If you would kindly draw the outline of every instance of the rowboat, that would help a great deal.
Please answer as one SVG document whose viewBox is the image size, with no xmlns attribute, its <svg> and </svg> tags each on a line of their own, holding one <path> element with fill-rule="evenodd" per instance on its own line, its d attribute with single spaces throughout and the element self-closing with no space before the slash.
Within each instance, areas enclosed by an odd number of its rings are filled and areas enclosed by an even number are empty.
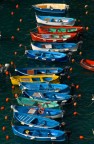
<svg viewBox="0 0 94 144">
<path fill-rule="evenodd" d="M 17 98 L 17 99 L 18 104 L 25 106 L 37 106 L 45 108 L 59 108 L 59 104 L 58 106 L 57 102 L 46 101 L 44 100 L 39 100 L 31 98 L 25 97 L 27 96 L 23 97 L 25 96 L 21 96 Z"/>
<path fill-rule="evenodd" d="M 68 52 L 73 52 L 77 51 L 80 46 L 81 46 L 82 42 L 82 41 L 77 42 L 79 43 L 38 43 L 40 42 L 31 43 L 31 46 L 33 50 L 43 51 L 58 52 L 65 52 L 63 53 Z"/>
<path fill-rule="evenodd" d="M 73 26 L 75 23 L 76 19 L 72 18 L 63 17 L 51 16 L 46 16 L 36 15 L 35 14 L 37 23 L 47 25 L 60 26 Z"/>
<path fill-rule="evenodd" d="M 94 60 L 84 59 L 83 58 L 80 62 L 80 65 L 84 68 L 91 71 L 94 71 Z"/>
<path fill-rule="evenodd" d="M 47 52 L 43 51 L 31 50 L 25 50 L 25 54 L 26 54 L 28 58 L 32 58 L 33 59 L 42 61 L 55 62 L 67 62 L 69 60 L 67 54 L 63 53 L 55 52 Z"/>
<path fill-rule="evenodd" d="M 10 79 L 12 84 L 15 85 L 19 85 L 20 82 L 28 82 L 35 83 L 38 82 L 36 83 L 40 82 L 38 83 L 43 82 L 47 82 L 51 83 L 49 82 L 54 83 L 59 83 L 59 76 L 55 75 L 56 74 L 51 75 L 39 74 L 38 75 L 34 75 L 22 76 L 11 76 Z"/>
<path fill-rule="evenodd" d="M 15 70 L 17 75 L 31 75 L 44 74 L 50 74 L 48 75 L 53 74 L 55 74 L 60 75 L 58 74 L 64 73 L 64 72 L 66 68 L 65 66 L 65 68 L 55 67 L 48 67 L 44 68 L 46 67 L 42 68 L 31 68 L 33 67 L 29 68 L 30 67 L 26 68 L 16 68 Z"/>
<path fill-rule="evenodd" d="M 30 127 L 47 128 L 59 128 L 60 124 L 60 123 L 54 120 L 52 120 L 48 118 L 36 115 L 27 114 L 20 112 L 22 113 L 18 112 L 14 112 L 13 115 L 15 119 L 19 121 L 22 125 L 28 125 Z"/>
<path fill-rule="evenodd" d="M 63 131 L 51 129 L 42 128 L 38 128 L 25 126 L 16 126 L 12 125 L 12 129 L 15 136 L 16 135 L 23 138 L 31 140 L 42 141 L 65 141 L 65 132 Z"/>
<path fill-rule="evenodd" d="M 65 4 L 57 3 L 44 3 L 40 4 L 36 4 L 31 6 L 37 11 L 40 12 L 52 13 L 56 13 L 60 14 L 67 13 L 65 12 L 69 9 L 69 5 Z"/>
<path fill-rule="evenodd" d="M 31 39 L 34 41 L 41 42 L 47 42 L 51 43 L 52 42 L 62 42 L 71 41 L 77 39 L 77 33 L 73 33 L 59 34 L 47 34 L 49 33 L 45 34 L 41 34 L 33 32 L 30 32 Z"/>
<path fill-rule="evenodd" d="M 26 90 L 22 92 L 24 93 L 22 94 L 26 94 L 25 95 L 36 100 L 41 100 L 50 101 L 54 101 L 61 102 L 65 104 L 67 102 L 71 99 L 71 95 L 65 93 L 53 92 L 48 92 L 50 91 L 46 92 L 34 91 L 30 90 Z"/>
<path fill-rule="evenodd" d="M 11 105 L 11 110 L 12 108 L 13 112 L 18 112 L 27 114 L 36 115 L 49 118 L 54 119 L 59 118 L 63 118 L 64 114 L 64 111 L 59 109 L 44 108 L 35 106 L 23 106 Z"/>
<path fill-rule="evenodd" d="M 65 33 L 82 33 L 84 29 L 83 27 L 79 26 L 51 26 L 45 25 L 43 26 L 37 26 L 38 33 L 43 34 L 43 33 L 48 34 L 46 33 L 51 34 Z"/>
<path fill-rule="evenodd" d="M 35 83 L 25 82 L 21 82 L 19 85 L 21 90 L 29 90 L 37 92 L 37 91 L 44 92 L 55 92 L 66 93 L 66 94 L 70 92 L 70 89 L 68 85 L 66 84 L 56 84 L 52 83 L 54 84 L 49 83 L 51 84 L 47 83 Z"/>
</svg>

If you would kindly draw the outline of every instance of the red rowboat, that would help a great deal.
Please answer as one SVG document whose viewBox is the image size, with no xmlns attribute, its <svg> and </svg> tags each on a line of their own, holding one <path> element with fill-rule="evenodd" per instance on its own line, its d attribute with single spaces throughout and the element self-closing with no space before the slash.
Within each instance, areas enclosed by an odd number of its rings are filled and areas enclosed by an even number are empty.
<svg viewBox="0 0 94 144">
<path fill-rule="evenodd" d="M 70 41 L 77 38 L 77 33 L 73 33 L 61 34 L 41 34 L 33 32 L 30 33 L 30 34 L 33 41 L 46 42 L 61 42 Z"/>
<path fill-rule="evenodd" d="M 83 58 L 80 62 L 80 65 L 84 68 L 91 71 L 94 71 L 94 60 L 84 59 Z"/>
<path fill-rule="evenodd" d="M 83 32 L 84 28 L 80 26 L 38 26 L 37 28 L 39 33 L 46 33 L 51 34 L 55 33 L 53 34 L 64 33 L 74 33 L 72 32 L 76 33 L 80 33 Z"/>
</svg>

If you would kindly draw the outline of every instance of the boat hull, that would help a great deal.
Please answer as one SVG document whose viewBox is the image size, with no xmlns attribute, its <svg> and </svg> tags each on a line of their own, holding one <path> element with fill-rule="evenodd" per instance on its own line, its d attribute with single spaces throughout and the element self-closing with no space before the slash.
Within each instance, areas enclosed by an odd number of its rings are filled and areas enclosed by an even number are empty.
<svg viewBox="0 0 94 144">
<path fill-rule="evenodd" d="M 16 68 L 15 70 L 17 75 L 28 75 L 35 74 L 33 75 L 42 74 L 55 74 L 60 75 L 58 74 L 64 73 L 64 68 L 58 68 L 60 67 L 54 68 L 55 67 L 51 68 Z"/>
<path fill-rule="evenodd" d="M 63 43 L 65 44 L 61 43 L 48 43 L 50 44 L 46 43 L 42 43 L 38 44 L 40 43 L 34 43 L 36 44 L 31 43 L 31 46 L 33 50 L 43 51 L 47 52 L 45 51 L 56 52 L 65 52 L 63 53 L 68 52 L 73 52 L 77 51 L 81 42 L 76 43 L 78 44 L 72 43 Z"/>
<path fill-rule="evenodd" d="M 80 65 L 84 68 L 90 71 L 93 71 L 94 73 L 94 64 L 91 64 L 90 66 L 90 64 L 86 62 L 87 61 L 83 59 L 80 61 Z M 94 62 L 94 61 L 93 60 L 93 62 Z"/>
<path fill-rule="evenodd" d="M 53 13 L 58 14 L 62 14 L 67 12 L 69 8 L 69 6 L 70 5 L 64 4 L 57 3 L 59 4 L 53 3 L 43 3 L 45 4 L 40 4 L 32 5 L 32 6 L 35 10 L 39 12 L 48 13 L 49 14 L 50 13 L 55 14 Z"/>
<path fill-rule="evenodd" d="M 60 83 L 60 80 L 59 76 L 53 75 L 44 75 L 40 74 L 42 75 L 36 75 L 22 76 L 14 76 L 10 77 L 11 83 L 14 85 L 19 85 L 21 81 L 22 82 L 31 82 L 33 83 L 40 82 L 38 83 L 43 82 L 56 83 Z"/>
<path fill-rule="evenodd" d="M 59 104 L 58 106 L 57 102 L 53 102 L 43 101 L 44 100 L 41 101 L 30 98 L 20 97 L 18 97 L 17 100 L 18 104 L 25 106 L 40 106 L 44 108 L 59 108 Z"/>
<path fill-rule="evenodd" d="M 63 131 L 51 129 L 50 131 L 50 129 L 34 128 L 26 126 L 12 126 L 12 128 L 14 135 L 16 135 L 23 138 L 31 140 L 42 141 L 65 141 L 65 132 Z M 33 131 L 35 130 L 37 132 L 44 133 L 40 136 L 39 136 L 33 133 L 33 135 L 27 135 L 30 134 L 26 132 Z M 55 135 L 48 135 L 49 133 L 53 133 Z M 47 135 L 43 135 L 46 133 L 47 133 Z M 58 136 L 55 136 L 56 135 Z"/>
<path fill-rule="evenodd" d="M 29 83 L 25 82 L 22 82 L 24 83 L 20 83 L 19 86 L 21 90 L 31 90 L 31 92 L 34 91 L 36 92 L 39 91 L 43 93 L 44 92 L 45 93 L 49 92 L 47 93 L 54 92 L 62 93 L 66 94 L 70 93 L 70 89 L 68 85 L 64 84 L 56 84 L 52 83 L 54 84 L 42 83 L 33 83 L 27 82 Z M 32 93 L 31 94 L 32 96 Z"/>
<path fill-rule="evenodd" d="M 33 33 L 31 31 L 30 36 L 31 34 L 31 39 L 34 41 L 41 42 L 45 42 L 49 43 L 54 42 L 63 42 L 75 40 L 77 39 L 77 34 L 76 33 L 66 34 L 66 35 L 65 39 L 64 37 L 60 38 L 60 37 L 64 35 L 60 34 L 62 35 L 57 34 L 58 38 L 53 38 L 52 39 L 52 35 L 54 37 L 56 35 L 53 35 L 52 34 L 50 39 L 50 35 L 51 34 L 41 34 Z M 45 38 L 46 35 L 49 37 L 49 38 Z M 67 38 L 67 36 L 68 36 L 68 37 Z"/>
<path fill-rule="evenodd" d="M 30 127 L 47 128 L 51 128 L 49 129 L 54 128 L 52 129 L 56 128 L 59 128 L 60 123 L 54 120 L 52 120 L 48 118 L 43 117 L 36 115 L 32 115 L 18 112 L 14 112 L 13 114 L 14 118 L 20 122 L 20 123 L 24 125 L 28 125 Z"/>
<path fill-rule="evenodd" d="M 25 53 L 26 54 L 28 58 L 32 58 L 33 59 L 42 61 L 55 62 L 65 62 L 69 61 L 69 59 L 67 55 L 63 53 L 53 52 L 46 52 L 42 51 L 43 52 L 39 51 L 34 50 L 36 51 L 30 50 L 26 50 Z"/>
<path fill-rule="evenodd" d="M 73 26 L 74 25 L 76 20 L 74 19 L 73 19 L 69 21 L 70 20 L 66 21 L 58 22 L 54 22 L 48 21 L 49 17 L 47 19 L 47 16 L 43 17 L 43 18 L 36 15 L 36 19 L 37 23 L 46 25 L 55 26 Z M 52 19 L 55 17 L 51 18 Z M 61 18 L 60 17 L 60 19 L 61 19 Z"/>
<path fill-rule="evenodd" d="M 23 112 L 24 113 L 33 115 L 37 114 L 39 116 L 45 117 L 53 119 L 63 118 L 64 114 L 64 111 L 59 109 L 44 108 L 39 107 L 35 106 L 19 106 L 11 105 L 11 110 L 12 108 L 13 112 Z"/>
<path fill-rule="evenodd" d="M 37 29 L 38 29 L 38 33 L 43 34 L 41 33 L 45 33 L 46 35 L 46 33 L 51 34 L 55 33 L 53 34 L 64 33 L 82 33 L 83 31 L 83 27 L 77 26 L 38 26 Z"/>
</svg>

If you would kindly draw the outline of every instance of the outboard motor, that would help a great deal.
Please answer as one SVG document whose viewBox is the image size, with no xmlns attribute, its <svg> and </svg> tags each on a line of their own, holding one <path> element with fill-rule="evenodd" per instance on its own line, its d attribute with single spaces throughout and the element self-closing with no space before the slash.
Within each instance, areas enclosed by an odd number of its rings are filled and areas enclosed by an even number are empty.
<svg viewBox="0 0 94 144">
<path fill-rule="evenodd" d="M 9 69 L 10 65 L 11 64 L 6 63 L 4 66 L 4 72 L 5 72 Z"/>
<path fill-rule="evenodd" d="M 75 86 L 72 82 L 71 87 L 71 92 L 70 92 L 72 96 L 74 95 L 75 91 Z"/>
<path fill-rule="evenodd" d="M 72 52 L 69 52 L 68 55 L 69 61 L 70 61 L 72 56 Z"/>
<path fill-rule="evenodd" d="M 67 74 L 63 73 L 61 74 L 60 75 L 60 83 L 63 83 L 64 81 L 65 78 L 66 80 L 66 75 Z"/>
<path fill-rule="evenodd" d="M 1 31 L 0 33 L 0 40 L 1 38 Z"/>
<path fill-rule="evenodd" d="M 10 65 L 11 64 L 4 64 L 6 65 L 2 65 L 0 68 L 0 73 L 4 73 L 9 69 Z"/>
<path fill-rule="evenodd" d="M 70 66 L 65 66 L 64 71 L 65 74 L 67 75 L 68 74 L 70 70 Z"/>
<path fill-rule="evenodd" d="M 80 41 L 76 44 L 78 45 L 78 49 L 81 49 L 82 47 L 83 41 Z"/>
</svg>

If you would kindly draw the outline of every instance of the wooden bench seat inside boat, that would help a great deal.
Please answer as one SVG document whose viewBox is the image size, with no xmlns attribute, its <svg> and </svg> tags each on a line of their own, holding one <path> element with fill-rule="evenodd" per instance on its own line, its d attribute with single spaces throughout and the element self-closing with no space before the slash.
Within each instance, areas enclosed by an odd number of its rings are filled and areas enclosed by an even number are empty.
<svg viewBox="0 0 94 144">
<path fill-rule="evenodd" d="M 46 9 L 47 7 L 47 5 L 40 5 L 39 8 Z"/>
<path fill-rule="evenodd" d="M 27 74 L 32 75 L 34 75 L 34 70 L 27 70 Z"/>
</svg>

